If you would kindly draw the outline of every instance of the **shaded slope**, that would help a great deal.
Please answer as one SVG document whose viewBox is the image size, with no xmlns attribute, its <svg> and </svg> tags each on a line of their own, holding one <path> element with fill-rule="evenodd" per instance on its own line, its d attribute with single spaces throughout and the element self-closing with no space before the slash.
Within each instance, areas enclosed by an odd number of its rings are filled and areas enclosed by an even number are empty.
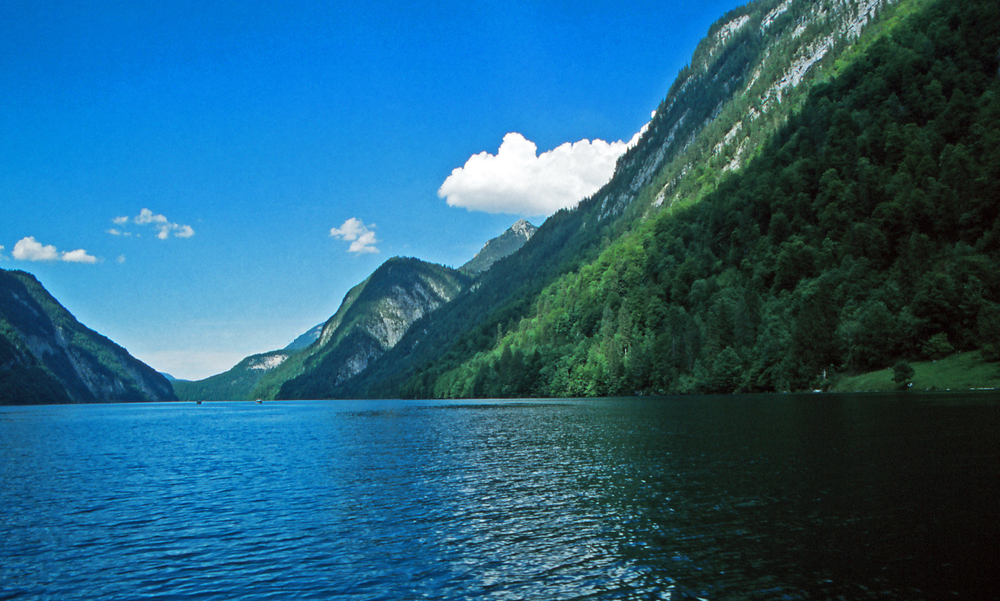
<svg viewBox="0 0 1000 601">
<path fill-rule="evenodd" d="M 25 272 L 0 270 L 0 404 L 83 403 L 129 401 L 167 401 L 176 400 L 170 384 L 163 376 L 108 339 L 81 324 L 47 292 L 34 276 Z"/>
</svg>

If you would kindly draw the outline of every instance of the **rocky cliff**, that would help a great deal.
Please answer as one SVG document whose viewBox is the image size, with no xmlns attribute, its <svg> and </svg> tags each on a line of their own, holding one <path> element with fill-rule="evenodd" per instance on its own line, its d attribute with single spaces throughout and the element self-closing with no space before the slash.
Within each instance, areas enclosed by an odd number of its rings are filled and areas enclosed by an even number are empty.
<svg viewBox="0 0 1000 601">
<path fill-rule="evenodd" d="M 468 262 L 458 269 L 464 273 L 477 274 L 486 271 L 497 261 L 512 254 L 521 248 L 537 231 L 537 227 L 522 218 L 514 224 L 499 236 L 488 241 L 478 253 Z"/>
<path fill-rule="evenodd" d="M 278 367 L 265 375 L 250 396 L 264 398 L 325 398 L 336 396 L 338 387 L 364 370 L 387 351 L 395 346 L 413 324 L 457 296 L 469 283 L 469 278 L 461 272 L 415 259 L 397 257 L 387 261 L 363 282 L 349 291 L 337 312 L 325 323 L 317 340 L 301 352 L 292 355 Z"/>
</svg>

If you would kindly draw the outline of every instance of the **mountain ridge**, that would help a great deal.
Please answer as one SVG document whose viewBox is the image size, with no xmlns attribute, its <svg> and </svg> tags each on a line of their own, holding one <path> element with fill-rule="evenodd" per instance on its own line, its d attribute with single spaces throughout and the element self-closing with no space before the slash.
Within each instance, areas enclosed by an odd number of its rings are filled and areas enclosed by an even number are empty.
<svg viewBox="0 0 1000 601">
<path fill-rule="evenodd" d="M 279 394 L 286 381 L 304 375 L 307 361 L 316 364 L 322 362 L 314 356 L 329 353 L 317 351 L 321 347 L 340 344 L 349 333 L 341 325 L 352 320 L 352 309 L 376 274 L 392 269 L 392 265 L 414 261 L 427 266 L 435 265 L 417 260 L 394 257 L 384 263 L 366 279 L 348 291 L 337 310 L 327 321 L 312 328 L 298 337 L 282 350 L 253 355 L 242 360 L 230 370 L 195 382 L 181 382 L 173 384 L 179 397 L 188 400 L 222 400 L 260 398 L 273 398 Z M 500 235 L 487 241 L 480 252 L 457 271 L 464 277 L 463 289 L 472 283 L 472 279 L 487 271 L 494 263 L 521 248 L 537 228 L 522 218 Z M 376 343 L 363 335 L 355 335 L 349 345 L 356 350 L 352 356 L 337 355 L 343 363 L 340 367 L 330 367 L 332 360 L 325 362 L 327 368 L 342 370 L 344 364 L 352 365 L 344 375 L 379 357 L 387 349 L 395 345 L 406 329 L 383 327 L 383 336 L 375 335 Z M 282 369 L 276 369 L 288 359 L 300 353 L 304 355 L 293 360 Z M 450 269 L 443 266 L 437 266 L 431 269 L 447 270 L 441 273 L 451 273 Z M 440 295 L 450 300 L 454 295 L 450 293 Z M 268 362 L 272 362 L 268 368 L 261 367 Z M 399 282 L 384 284 L 392 287 Z"/>
<path fill-rule="evenodd" d="M 483 247 L 470 261 L 459 267 L 459 271 L 472 275 L 479 274 L 488 270 L 495 262 L 512 254 L 521 248 L 537 231 L 537 227 L 524 219 L 520 219 L 499 236 L 491 239 L 485 243 Z"/>
<path fill-rule="evenodd" d="M 752 151 L 752 160 L 736 172 L 724 169 L 727 157 L 709 158 L 714 185 L 673 184 L 678 195 L 655 215 L 648 211 L 592 261 L 562 275 L 528 301 L 526 309 L 476 352 L 427 363 L 395 380 L 396 391 L 372 385 L 371 389 L 406 396 L 591 396 L 633 394 L 721 393 L 829 389 L 838 377 L 907 360 L 932 359 L 979 348 L 997 360 L 995 334 L 1000 331 L 1000 279 L 990 265 L 1000 264 L 1000 209 L 993 191 L 1000 178 L 1000 51 L 1000 8 L 995 3 L 899 2 L 875 38 L 871 37 L 841 65 L 824 58 L 834 77 L 815 80 L 785 122 Z M 662 173 L 639 196 L 653 199 Z M 543 238 L 545 223 L 533 241 Z"/>
<path fill-rule="evenodd" d="M 814 42 L 846 21 L 853 22 L 862 5 L 856 2 L 795 2 L 757 1 L 730 11 L 713 25 L 660 104 L 641 139 L 619 158 L 614 176 L 597 193 L 551 216 L 524 247 L 483 274 L 474 291 L 437 313 L 432 321 L 415 329 L 365 375 L 341 392 L 350 397 L 438 396 L 444 394 L 433 381 L 482 352 L 489 350 L 533 310 L 545 288 L 596 260 L 607 247 L 657 214 L 669 213 L 694 204 L 717 187 L 730 172 L 722 169 L 733 162 L 734 149 L 745 143 L 744 161 L 802 105 L 814 80 L 821 81 L 839 66 L 835 62 L 853 46 L 845 42 L 833 45 L 779 101 L 765 105 L 757 91 L 766 90 L 783 78 L 797 58 L 809 55 Z M 864 3 L 866 14 L 909 1 Z M 725 143 L 728 132 L 749 113 L 758 115 Z M 808 17 L 816 6 L 833 7 L 821 20 Z"/>
</svg>

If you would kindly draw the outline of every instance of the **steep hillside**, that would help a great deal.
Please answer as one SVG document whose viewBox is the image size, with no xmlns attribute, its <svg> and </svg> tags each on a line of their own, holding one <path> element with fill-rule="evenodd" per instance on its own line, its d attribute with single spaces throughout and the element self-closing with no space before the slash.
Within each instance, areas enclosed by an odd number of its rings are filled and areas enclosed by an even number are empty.
<svg viewBox="0 0 1000 601">
<path fill-rule="evenodd" d="M 25 272 L 0 270 L 0 404 L 88 403 L 130 401 L 169 401 L 176 400 L 170 384 L 162 375 L 130 355 L 126 350 L 81 324 L 47 292 L 34 276 Z"/>
<path fill-rule="evenodd" d="M 497 261 L 512 254 L 521 248 L 534 234 L 538 230 L 535 226 L 525 220 L 521 219 L 499 236 L 488 241 L 480 251 L 468 262 L 460 267 L 459 271 L 472 275 L 481 273 L 487 270 Z"/>
<path fill-rule="evenodd" d="M 1000 7 L 995 2 L 970 0 L 962 3 L 938 2 L 894 15 L 882 35 L 854 50 L 828 82 L 815 84 L 799 110 L 752 154 L 745 166 L 706 189 L 681 182 L 665 195 L 656 183 L 642 193 L 673 200 L 609 246 L 597 260 L 559 278 L 539 294 L 523 317 L 506 328 L 491 346 L 457 365 L 437 363 L 407 383 L 402 393 L 423 396 L 567 396 L 660 393 L 803 390 L 829 387 L 837 374 L 884 368 L 901 359 L 938 359 L 958 350 L 982 349 L 985 357 L 996 361 L 1000 321 L 1000 199 Z"/>
<path fill-rule="evenodd" d="M 340 391 L 346 396 L 419 396 L 441 394 L 438 378 L 483 353 L 495 350 L 499 341 L 535 311 L 545 289 L 596 260 L 616 241 L 642 227 L 655 217 L 695 203 L 714 191 L 728 175 L 741 169 L 805 101 L 809 87 L 832 76 L 850 54 L 869 42 L 874 33 L 901 19 L 919 0 L 902 0 L 892 5 L 878 1 L 815 1 L 756 1 L 726 14 L 712 28 L 655 113 L 641 141 L 619 159 L 615 175 L 606 186 L 571 210 L 563 210 L 550 217 L 521 250 L 491 267 L 472 290 L 420 324 L 379 362 Z"/>
<path fill-rule="evenodd" d="M 410 258 L 396 258 L 387 261 L 362 283 L 349 291 L 337 312 L 326 323 L 318 340 L 301 352 L 292 355 L 277 368 L 266 373 L 251 395 L 262 398 L 324 398 L 330 396 L 345 382 L 356 376 L 395 345 L 415 321 L 446 304 L 469 284 L 469 277 L 452 269 Z"/>
</svg>

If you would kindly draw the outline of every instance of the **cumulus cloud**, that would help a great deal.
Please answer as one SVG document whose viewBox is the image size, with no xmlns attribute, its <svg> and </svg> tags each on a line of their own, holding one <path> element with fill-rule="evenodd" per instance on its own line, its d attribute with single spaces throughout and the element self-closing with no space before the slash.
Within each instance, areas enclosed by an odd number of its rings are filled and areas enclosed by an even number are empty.
<svg viewBox="0 0 1000 601">
<path fill-rule="evenodd" d="M 29 236 L 24 238 L 16 243 L 12 251 L 12 257 L 17 260 L 38 262 L 43 261 L 58 261 L 94 264 L 99 260 L 82 249 L 65 252 L 59 252 L 54 245 L 43 245 L 34 238 Z"/>
<path fill-rule="evenodd" d="M 361 220 L 352 217 L 344 222 L 340 228 L 332 228 L 329 236 L 351 242 L 347 252 L 362 254 L 369 253 L 379 253 L 380 251 L 375 246 L 379 241 L 372 230 L 376 224 L 365 225 Z"/>
<path fill-rule="evenodd" d="M 195 233 L 191 226 L 172 222 L 165 216 L 161 214 L 155 214 L 147 208 L 143 208 L 138 216 L 133 217 L 123 216 L 113 218 L 112 222 L 118 226 L 124 226 L 130 223 L 141 226 L 150 226 L 155 229 L 157 238 L 164 240 L 172 236 L 179 238 L 191 238 Z M 110 228 L 107 233 L 118 236 L 130 236 L 131 232 L 126 231 L 115 228 Z"/>
<path fill-rule="evenodd" d="M 61 261 L 91 264 L 97 262 L 97 258 L 88 254 L 84 249 L 77 249 L 77 250 L 65 252 L 61 254 Z"/>
<path fill-rule="evenodd" d="M 438 190 L 438 196 L 446 200 L 449 205 L 477 211 L 531 215 L 549 215 L 560 209 L 574 206 L 582 199 L 593 194 L 613 176 L 617 158 L 637 142 L 646 129 L 645 127 L 629 141 L 606 142 L 598 139 L 567 143 L 539 155 L 535 144 L 518 133 L 507 133 L 496 155 L 484 151 L 469 158 L 463 167 L 454 169 Z"/>
</svg>

